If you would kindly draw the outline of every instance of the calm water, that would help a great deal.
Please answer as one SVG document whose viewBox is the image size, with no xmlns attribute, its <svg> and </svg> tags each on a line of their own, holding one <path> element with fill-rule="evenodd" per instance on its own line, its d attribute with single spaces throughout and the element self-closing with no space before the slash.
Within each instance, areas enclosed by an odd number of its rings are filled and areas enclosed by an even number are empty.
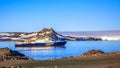
<svg viewBox="0 0 120 68">
<path fill-rule="evenodd" d="M 93 49 L 97 49 L 102 50 L 106 52 L 113 52 L 120 51 L 120 41 L 70 41 L 64 46 L 66 47 L 58 48 L 40 48 L 42 49 L 36 48 L 38 49 L 34 48 L 21 48 L 23 49 L 19 48 L 15 48 L 15 42 L 0 42 L 0 48 L 7 47 L 8 47 L 13 50 L 16 50 L 26 55 L 27 56 L 28 56 L 36 60 L 44 60 L 48 59 L 59 58 L 73 56 L 78 56 L 89 50 Z"/>
</svg>

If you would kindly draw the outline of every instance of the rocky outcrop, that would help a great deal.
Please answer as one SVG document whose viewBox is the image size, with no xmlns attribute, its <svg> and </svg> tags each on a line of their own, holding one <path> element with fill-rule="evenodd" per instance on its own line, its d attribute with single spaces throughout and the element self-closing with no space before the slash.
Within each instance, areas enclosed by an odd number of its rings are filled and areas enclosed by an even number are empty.
<svg viewBox="0 0 120 68">
<path fill-rule="evenodd" d="M 59 38 L 57 33 L 51 28 L 50 29 L 46 28 L 43 28 L 39 33 L 38 31 L 36 37 L 39 39 L 44 39 L 48 38 L 50 40 L 54 40 L 52 41 L 57 40 L 59 39 L 57 38 Z"/>
<path fill-rule="evenodd" d="M 7 48 L 0 48 L 0 61 L 15 60 L 31 60 L 31 58 L 26 57 L 24 54 L 20 53 L 17 51 L 12 51 L 11 49 Z"/>
<path fill-rule="evenodd" d="M 80 56 L 93 56 L 104 55 L 105 53 L 103 51 L 99 50 L 91 50 L 87 52 L 86 52 Z"/>
<path fill-rule="evenodd" d="M 80 56 L 94 56 L 105 55 L 109 55 L 116 54 L 120 54 L 120 52 L 112 52 L 106 53 L 101 50 L 91 50 L 89 51 L 84 53 Z"/>
</svg>

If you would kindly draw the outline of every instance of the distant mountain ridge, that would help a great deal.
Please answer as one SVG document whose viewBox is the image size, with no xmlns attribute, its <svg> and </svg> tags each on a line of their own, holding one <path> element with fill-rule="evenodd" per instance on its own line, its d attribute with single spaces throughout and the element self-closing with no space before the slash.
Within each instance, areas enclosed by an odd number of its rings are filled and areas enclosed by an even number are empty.
<svg viewBox="0 0 120 68">
<path fill-rule="evenodd" d="M 4 32 L 0 33 L 0 41 L 3 40 L 1 41 L 8 40 L 16 40 L 14 41 L 28 39 L 35 38 L 36 36 L 36 39 L 46 40 L 45 39 L 56 41 L 54 40 L 72 40 L 70 41 L 75 40 L 102 40 L 100 39 L 107 40 L 105 39 L 109 40 L 110 38 L 110 40 L 114 39 L 115 40 L 119 40 L 120 38 L 120 30 L 112 31 L 86 31 L 72 32 L 57 32 L 53 30 L 55 29 L 51 28 L 50 29 L 48 28 L 44 28 L 40 31 L 36 32 L 28 32 L 30 33 L 26 32 Z"/>
<path fill-rule="evenodd" d="M 120 40 L 120 30 L 111 30 L 107 31 L 80 31 L 66 32 L 57 32 L 65 36 L 69 36 L 80 37 L 96 37 L 100 38 L 104 40 Z"/>
<path fill-rule="evenodd" d="M 75 36 L 120 36 L 120 30 L 111 30 L 107 31 L 71 31 L 61 32 L 57 32 L 64 35 L 68 35 L 72 36 L 70 35 Z"/>
</svg>

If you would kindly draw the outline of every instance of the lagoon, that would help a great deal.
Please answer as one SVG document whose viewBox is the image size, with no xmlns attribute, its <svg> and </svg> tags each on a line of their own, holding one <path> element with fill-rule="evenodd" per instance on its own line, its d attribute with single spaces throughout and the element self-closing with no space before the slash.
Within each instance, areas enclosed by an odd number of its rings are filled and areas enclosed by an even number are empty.
<svg viewBox="0 0 120 68">
<path fill-rule="evenodd" d="M 15 42 L 0 42 L 0 48 L 7 47 L 13 50 L 16 50 L 26 55 L 27 56 L 33 58 L 31 59 L 40 60 L 44 60 L 53 59 L 57 58 L 55 59 L 61 58 L 73 56 L 78 56 L 89 50 L 101 50 L 107 53 L 108 52 L 120 52 L 120 40 L 118 41 L 68 41 L 65 46 L 66 47 L 52 48 L 16 48 L 15 46 Z"/>
</svg>

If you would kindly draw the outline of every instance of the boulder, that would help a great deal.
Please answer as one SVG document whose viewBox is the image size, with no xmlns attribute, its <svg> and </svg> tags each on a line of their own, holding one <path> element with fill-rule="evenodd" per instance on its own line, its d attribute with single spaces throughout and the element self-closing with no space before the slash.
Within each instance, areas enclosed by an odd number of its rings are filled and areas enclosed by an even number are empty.
<svg viewBox="0 0 120 68">
<path fill-rule="evenodd" d="M 81 55 L 84 56 L 94 56 L 106 54 L 102 51 L 100 50 L 89 50 L 91 51 L 86 52 L 83 54 Z"/>
</svg>

